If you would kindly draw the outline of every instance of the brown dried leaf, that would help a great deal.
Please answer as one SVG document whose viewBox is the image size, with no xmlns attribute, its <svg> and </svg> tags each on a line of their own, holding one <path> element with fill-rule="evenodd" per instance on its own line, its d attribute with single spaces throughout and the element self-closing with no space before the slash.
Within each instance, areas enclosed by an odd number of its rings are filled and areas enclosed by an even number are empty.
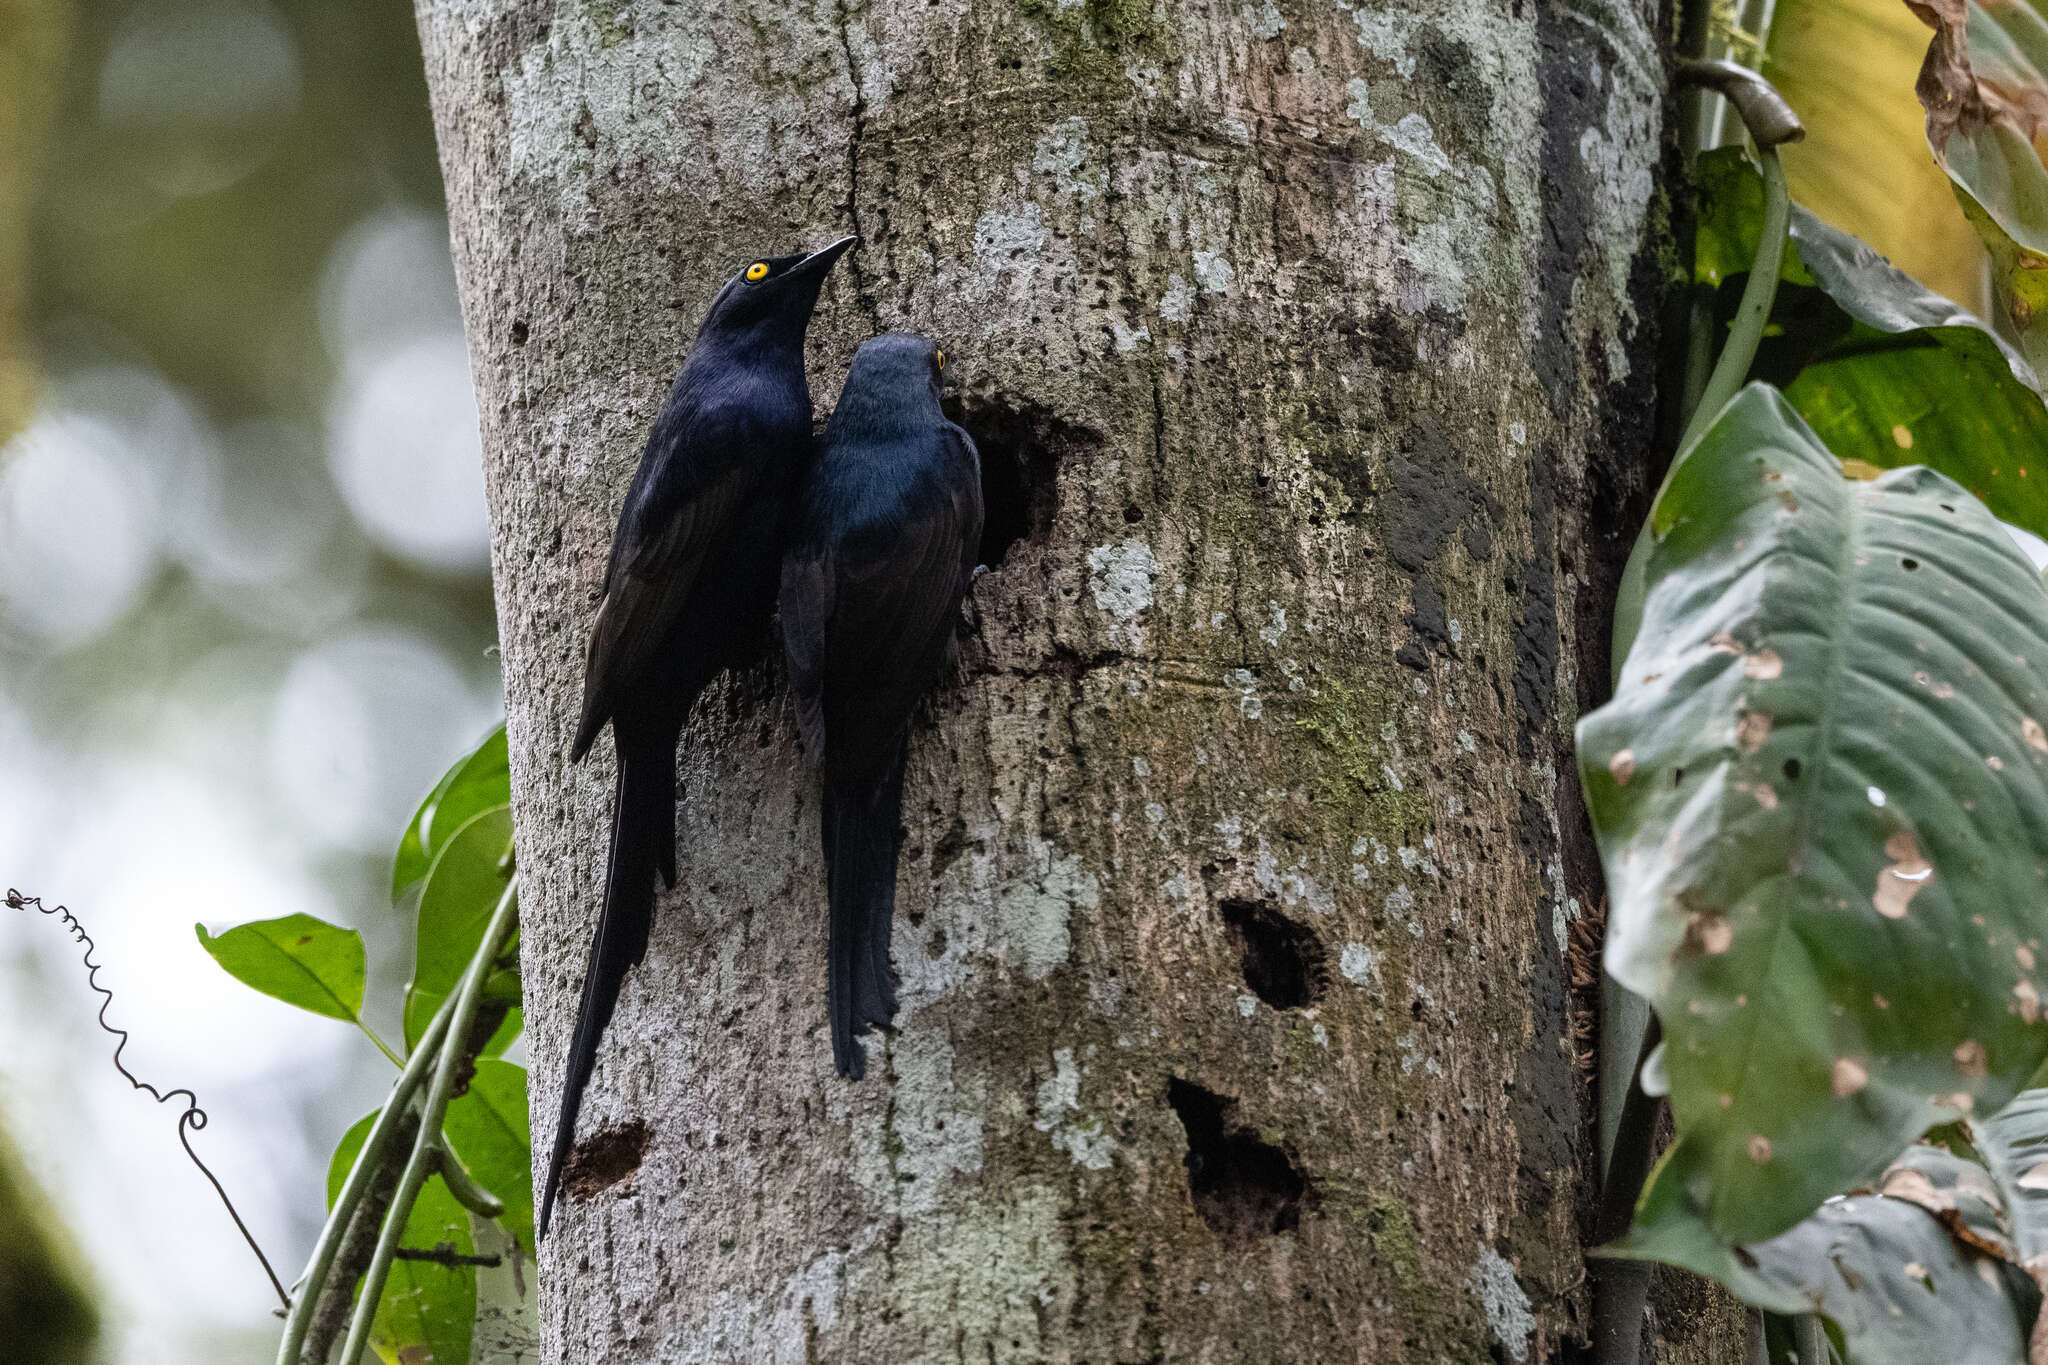
<svg viewBox="0 0 2048 1365">
<path fill-rule="evenodd" d="M 1935 32 L 1916 82 L 1916 93 L 1926 111 L 1928 140 L 1939 157 L 1952 136 L 1959 132 L 1966 136 L 1992 124 L 2006 124 L 2031 143 L 2048 123 L 2048 93 L 2039 86 L 1982 77 L 1973 70 L 1968 54 L 1967 33 L 1970 6 L 1967 0 L 1904 0 L 1908 7 Z"/>
<path fill-rule="evenodd" d="M 1938 154 L 1958 128 L 1969 131 L 1990 121 L 1968 62 L 1966 37 L 1968 10 L 1966 0 L 1904 0 L 1907 5 L 1934 33 L 1916 82 L 1916 92 L 1926 112 L 1928 139 Z"/>
</svg>

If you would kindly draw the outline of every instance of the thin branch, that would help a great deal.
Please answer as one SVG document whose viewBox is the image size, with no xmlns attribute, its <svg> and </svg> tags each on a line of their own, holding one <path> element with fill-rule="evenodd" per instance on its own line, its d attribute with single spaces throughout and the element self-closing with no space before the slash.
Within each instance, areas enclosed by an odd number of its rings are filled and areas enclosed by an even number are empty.
<svg viewBox="0 0 2048 1365">
<path fill-rule="evenodd" d="M 403 1106 L 400 1121 L 392 1131 L 389 1158 L 378 1161 L 367 1187 L 346 1222 L 324 1284 L 303 1286 L 299 1293 L 310 1304 L 311 1320 L 305 1343 L 297 1359 L 282 1365 L 327 1365 L 349 1322 L 354 1306 L 354 1288 L 372 1258 L 380 1231 L 395 1194 L 400 1170 L 395 1154 L 409 1151 L 417 1130 L 417 1108 L 409 1102 Z"/>
<path fill-rule="evenodd" d="M 1660 1101 L 1645 1092 L 1641 1079 L 1644 1065 L 1662 1037 L 1659 1022 L 1652 1014 L 1642 1035 L 1633 1077 L 1621 1111 L 1594 1225 L 1594 1241 L 1597 1246 L 1614 1240 L 1627 1232 L 1652 1161 Z M 1634 1365 L 1639 1357 L 1651 1265 L 1647 1261 L 1603 1259 L 1594 1268 L 1594 1348 L 1597 1365 Z"/>
<path fill-rule="evenodd" d="M 419 1134 L 400 1180 L 398 1190 L 371 1263 L 364 1274 L 354 1316 L 340 1359 L 341 1365 L 357 1365 L 366 1350 L 371 1327 L 403 1229 L 405 1218 L 436 1161 L 442 1123 L 459 1075 L 474 1065 L 474 1054 L 467 1046 L 480 1002 L 482 984 L 516 923 L 517 880 L 507 886 L 455 995 L 447 1040 L 441 1047 L 432 1083 L 422 1108 Z"/>
<path fill-rule="evenodd" d="M 404 1148 L 396 1141 L 400 1128 L 410 1128 L 412 1097 L 425 1081 L 453 1017 L 452 1002 L 444 1001 L 406 1064 L 364 1142 L 316 1242 L 297 1300 L 291 1304 L 277 1357 L 277 1365 L 298 1365 L 304 1353 L 319 1300 L 332 1272 L 344 1240 L 369 1189 L 387 1169 L 397 1169 L 396 1153 Z M 356 1275 L 348 1273 L 341 1282 L 352 1285 Z M 328 1352 L 322 1348 L 316 1359 L 325 1362 Z"/>
<path fill-rule="evenodd" d="M 360 1032 L 395 1066 L 402 1070 L 406 1060 L 383 1041 L 365 1022 L 358 1018 L 354 1021 Z"/>
<path fill-rule="evenodd" d="M 444 1139 L 436 1144 L 437 1169 L 449 1191 L 465 1208 L 483 1218 L 499 1218 L 504 1212 L 504 1202 L 483 1186 L 459 1159 Z"/>
<path fill-rule="evenodd" d="M 470 1267 L 494 1268 L 502 1265 L 503 1257 L 497 1254 L 470 1254 L 458 1252 L 452 1243 L 441 1243 L 432 1248 L 398 1247 L 393 1254 L 396 1260 L 431 1263 L 451 1268 Z"/>
</svg>

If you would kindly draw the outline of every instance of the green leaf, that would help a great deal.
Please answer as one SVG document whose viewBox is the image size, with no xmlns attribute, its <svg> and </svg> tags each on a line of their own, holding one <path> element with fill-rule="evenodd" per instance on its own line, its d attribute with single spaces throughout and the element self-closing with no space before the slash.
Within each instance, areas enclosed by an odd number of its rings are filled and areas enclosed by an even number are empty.
<svg viewBox="0 0 2048 1365">
<path fill-rule="evenodd" d="M 1925 464 L 1958 481 L 2002 519 L 2040 534 L 2048 530 L 2048 409 L 2028 364 L 1975 317 L 1912 282 L 1864 245 L 1795 208 L 1792 233 L 1806 269 L 1851 323 L 1832 345 L 1808 358 L 1786 387 L 1787 397 L 1838 457 L 1885 468 Z M 1802 306 L 1795 295 L 1787 308 Z"/>
<path fill-rule="evenodd" d="M 470 754 L 451 767 L 421 805 L 402 838 L 394 863 L 392 895 L 395 900 L 427 874 L 435 857 L 451 835 L 481 811 L 510 802 L 508 749 L 505 727 L 501 724 Z"/>
<path fill-rule="evenodd" d="M 2048 1251 L 2048 1089 L 2028 1089 L 1988 1121 L 1970 1125 L 1970 1137 L 2003 1201 L 2004 1213 L 2003 1227 L 2008 1231 L 2019 1263 L 2032 1269 L 2038 1278 L 2048 1273 L 2048 1261 L 2041 1260 Z"/>
<path fill-rule="evenodd" d="M 238 925 L 215 937 L 202 925 L 194 925 L 200 944 L 233 977 L 267 995 L 323 1016 L 353 1023 L 359 1021 L 365 985 L 365 950 L 359 934 L 302 913 L 281 918 Z"/>
<path fill-rule="evenodd" d="M 392 897 L 395 902 L 426 873 L 431 864 L 431 855 L 426 846 L 425 834 L 432 821 L 436 807 L 463 766 L 459 763 L 445 773 L 433 789 L 423 800 L 403 834 L 394 859 L 392 887 Z"/>
<path fill-rule="evenodd" d="M 1966 1365 L 2019 1365 L 2043 1301 L 2036 1281 L 2048 1273 L 2040 1258 L 2048 1236 L 2048 1090 L 2028 1090 L 1988 1122 L 1947 1125 L 1940 1144 L 1917 1142 L 1883 1173 L 1878 1194 L 1832 1201 L 1786 1234 L 1736 1250 L 1719 1243 L 1696 1220 L 1649 1220 L 1609 1254 L 1663 1260 L 1720 1280 L 1744 1300 L 1775 1313 L 1821 1313 L 1835 1323 L 1852 1365 L 1905 1365 L 1958 1358 Z"/>
<path fill-rule="evenodd" d="M 1771 327 L 1754 367 L 1757 376 L 1780 385 L 1794 407 L 1839 459 L 1877 470 L 1924 463 L 1961 483 L 2007 522 L 2048 536 L 2048 412 L 2031 367 L 1977 318 L 1898 271 L 1863 243 L 1796 206 Z M 1702 157 L 1703 214 L 1696 256 L 1696 278 L 1718 286 L 1717 310 L 1732 311 L 1754 252 L 1762 201 L 1761 177 L 1735 148 Z"/>
<path fill-rule="evenodd" d="M 1921 1131 L 1963 1112 L 1996 1110 L 2032 1076 L 2048 1049 L 2038 1018 L 2038 910 L 2048 847 L 2048 592 L 1995 520 L 1952 482 L 1921 468 L 1852 483 L 1776 390 L 1752 384 L 1675 466 L 1652 511 L 1653 549 L 1643 621 L 1614 699 L 1579 724 L 1579 762 L 1611 892 L 1606 970 L 1652 1003 L 1661 1019 L 1677 1138 L 1638 1208 L 1638 1227 L 1698 1220 L 1719 1244 L 1758 1243 L 1791 1228 L 1828 1197 L 1872 1179 Z"/>
<path fill-rule="evenodd" d="M 451 1102 L 444 1127 L 453 1148 L 476 1179 L 506 1204 L 501 1219 L 530 1260 L 534 1249 L 532 1176 L 526 1071 L 507 1061 L 480 1060 L 468 1091 Z"/>
<path fill-rule="evenodd" d="M 1715 1241 L 1696 1223 L 1662 1225 L 1636 1234 L 1609 1254 L 1667 1262 L 1716 1279 L 1753 1306 L 1784 1314 L 1819 1312 L 1838 1326 L 1851 1365 L 2024 1365 L 2027 1340 L 2021 1324 L 2029 1317 L 1995 1262 L 1971 1254 L 1954 1240 L 1937 1219 L 1905 1200 L 1859 1195 L 1829 1203 L 1782 1235 L 1737 1251 Z"/>
<path fill-rule="evenodd" d="M 1885 1172 L 1878 1185 L 1878 1193 L 1915 1204 L 1940 1218 L 1952 1236 L 1983 1253 L 2007 1260 L 2014 1260 L 2014 1247 L 2006 1223 L 2004 1200 L 1984 1166 L 1970 1157 L 1924 1141 L 1909 1147 Z"/>
<path fill-rule="evenodd" d="M 422 1261 L 396 1260 L 392 1265 L 373 1325 L 372 1346 L 386 1360 L 452 1362 L 459 1365 L 469 1361 L 477 1306 L 476 1270 L 472 1267 L 450 1267 Z M 475 1251 L 467 1213 L 435 1174 L 427 1179 L 405 1224 L 401 1247 L 430 1249 L 444 1242 L 463 1255 Z M 373 1112 L 352 1126 L 339 1143 L 329 1164 L 327 1199 L 330 1210 L 377 1114 Z"/>
<path fill-rule="evenodd" d="M 418 912 L 414 976 L 408 990 L 405 1011 L 405 1035 L 408 1049 L 415 1043 L 443 999 L 453 991 L 479 945 L 493 911 L 510 880 L 511 872 L 504 859 L 512 838 L 510 807 L 501 803 L 474 815 L 441 845 L 425 881 Z"/>
</svg>

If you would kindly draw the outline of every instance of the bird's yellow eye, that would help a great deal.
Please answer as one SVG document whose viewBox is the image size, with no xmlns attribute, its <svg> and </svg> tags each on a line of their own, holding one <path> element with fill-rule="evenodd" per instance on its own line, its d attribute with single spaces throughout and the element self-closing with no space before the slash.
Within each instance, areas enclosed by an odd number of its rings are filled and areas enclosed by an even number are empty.
<svg viewBox="0 0 2048 1365">
<path fill-rule="evenodd" d="M 945 357 L 942 349 L 935 351 L 935 365 L 938 370 L 943 371 L 945 364 Z"/>
<path fill-rule="evenodd" d="M 757 282 L 766 277 L 770 268 L 766 262 L 758 261 L 748 267 L 745 273 L 745 278 L 751 282 Z"/>
</svg>

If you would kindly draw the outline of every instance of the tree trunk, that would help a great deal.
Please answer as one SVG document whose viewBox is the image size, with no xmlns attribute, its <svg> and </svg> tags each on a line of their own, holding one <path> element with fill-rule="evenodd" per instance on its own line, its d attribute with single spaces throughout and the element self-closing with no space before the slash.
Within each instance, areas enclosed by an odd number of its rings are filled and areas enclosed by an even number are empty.
<svg viewBox="0 0 2048 1365">
<path fill-rule="evenodd" d="M 1567 941 L 1600 894 L 1569 753 L 1570 720 L 1605 677 L 1604 620 L 1650 440 L 1663 61 L 1652 0 L 1433 0 L 1415 7 L 1121 0 L 871 0 L 867 2 L 422 0 L 421 17 L 483 418 L 511 737 L 537 1133 L 549 1132 L 604 862 L 610 753 L 568 767 L 586 634 L 624 484 L 703 306 L 747 259 L 862 234 L 820 305 L 811 359 L 822 412 L 861 339 L 897 327 L 939 338 L 984 461 L 991 530 L 955 677 L 912 742 L 895 952 L 904 1003 L 863 1084 L 834 1079 L 824 1012 L 824 903 L 815 778 L 801 766 L 774 657 L 711 692 L 683 740 L 679 891 L 663 899 L 649 957 L 629 982 L 591 1093 L 569 1200 L 541 1257 L 547 1361 L 1533 1361 L 1565 1358 L 1584 1334 L 1590 1095 L 1573 1046 Z M 1739 1321 L 1715 1315 L 1664 1359 L 1739 1360 Z"/>
</svg>

